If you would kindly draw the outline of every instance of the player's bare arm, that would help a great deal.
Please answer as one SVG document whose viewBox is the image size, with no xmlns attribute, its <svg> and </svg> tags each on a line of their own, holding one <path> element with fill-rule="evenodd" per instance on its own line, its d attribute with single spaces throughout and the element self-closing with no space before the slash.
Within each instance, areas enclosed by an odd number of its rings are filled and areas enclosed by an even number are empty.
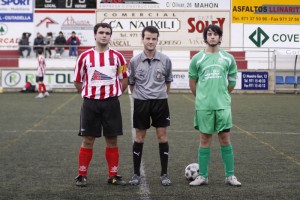
<svg viewBox="0 0 300 200">
<path fill-rule="evenodd" d="M 227 87 L 229 93 L 231 93 L 233 91 L 234 87 L 230 86 Z"/>
<path fill-rule="evenodd" d="M 189 86 L 194 96 L 196 96 L 196 86 L 197 80 L 191 79 L 189 81 Z"/>
<path fill-rule="evenodd" d="M 79 94 L 80 92 L 81 94 L 82 88 L 82 82 L 75 82 L 74 80 L 74 85 L 76 88 Z"/>
<path fill-rule="evenodd" d="M 169 93 L 171 84 L 171 82 L 166 82 L 166 89 L 167 93 Z"/>
<path fill-rule="evenodd" d="M 125 78 L 120 80 L 122 85 L 122 92 L 124 92 L 128 86 L 128 78 Z"/>
<path fill-rule="evenodd" d="M 130 89 L 132 93 L 134 89 L 134 85 L 130 85 Z"/>
</svg>

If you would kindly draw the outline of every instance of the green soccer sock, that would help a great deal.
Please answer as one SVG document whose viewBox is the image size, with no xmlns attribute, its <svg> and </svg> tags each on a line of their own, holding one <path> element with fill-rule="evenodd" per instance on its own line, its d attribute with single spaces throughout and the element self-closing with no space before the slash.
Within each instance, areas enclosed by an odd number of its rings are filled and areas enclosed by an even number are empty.
<svg viewBox="0 0 300 200">
<path fill-rule="evenodd" d="M 198 155 L 199 171 L 199 176 L 202 176 L 206 178 L 208 177 L 208 168 L 210 157 L 210 148 L 204 148 L 200 147 L 198 150 Z"/>
<path fill-rule="evenodd" d="M 234 174 L 234 158 L 232 146 L 230 143 L 228 146 L 222 146 L 220 147 L 221 153 L 222 158 L 224 166 L 225 174 L 226 177 L 235 175 Z"/>
</svg>

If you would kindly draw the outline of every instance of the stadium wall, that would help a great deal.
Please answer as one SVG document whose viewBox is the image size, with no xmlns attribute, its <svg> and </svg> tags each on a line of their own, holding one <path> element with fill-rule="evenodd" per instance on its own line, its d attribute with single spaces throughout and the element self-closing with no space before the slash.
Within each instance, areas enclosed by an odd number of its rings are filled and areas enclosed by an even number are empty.
<svg viewBox="0 0 300 200">
<path fill-rule="evenodd" d="M 246 2 L 237 0 L 215 0 L 211 1 L 197 0 L 190 0 L 168 1 L 163 0 L 131 1 L 124 0 L 92 1 L 51 1 L 27 1 L 26 5 L 20 1 L 9 1 L 1 8 L 0 21 L 0 52 L 1 86 L 5 91 L 18 90 L 20 85 L 15 83 L 23 80 L 17 80 L 17 72 L 21 74 L 31 73 L 35 68 L 35 59 L 18 59 L 18 40 L 24 29 L 32 33 L 30 40 L 32 44 L 37 31 L 44 35 L 49 32 L 53 32 L 54 39 L 60 30 L 68 37 L 74 29 L 82 42 L 81 48 L 85 49 L 94 45 L 92 26 L 98 22 L 109 22 L 113 27 L 113 36 L 110 46 L 115 49 L 127 52 L 126 60 L 142 50 L 142 45 L 140 41 L 140 32 L 145 25 L 156 25 L 160 30 L 158 50 L 170 56 L 173 62 L 174 76 L 173 91 L 181 91 L 188 90 L 187 70 L 192 55 L 205 47 L 202 35 L 204 27 L 212 23 L 216 24 L 222 27 L 224 31 L 222 47 L 232 53 L 238 62 L 239 76 L 236 92 L 244 92 L 248 93 L 258 92 L 271 93 L 275 92 L 275 74 L 285 76 L 300 73 L 298 69 L 294 70 L 294 59 L 288 57 L 277 60 L 277 69 L 274 68 L 274 52 L 278 49 L 287 49 L 295 50 L 299 49 L 299 27 L 300 17 L 296 9 L 300 10 L 298 0 L 287 0 L 283 2 L 279 0 L 270 0 L 258 1 L 250 0 Z M 62 59 L 47 59 L 48 71 L 57 75 L 63 71 L 67 78 L 69 74 L 74 68 L 75 60 L 67 57 L 68 52 L 67 47 Z M 53 91 L 58 90 L 62 91 L 71 89 L 71 86 L 50 82 L 54 84 Z M 57 76 L 63 79 L 63 74 Z M 9 69 L 13 73 L 8 73 Z M 59 83 L 63 81 L 58 79 Z"/>
</svg>

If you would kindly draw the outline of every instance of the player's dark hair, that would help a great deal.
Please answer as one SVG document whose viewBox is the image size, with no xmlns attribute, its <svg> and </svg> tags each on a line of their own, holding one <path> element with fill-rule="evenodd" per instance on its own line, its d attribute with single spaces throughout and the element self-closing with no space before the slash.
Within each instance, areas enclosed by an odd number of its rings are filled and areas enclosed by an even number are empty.
<svg viewBox="0 0 300 200">
<path fill-rule="evenodd" d="M 43 49 L 38 49 L 37 51 L 38 55 L 42 55 L 43 53 Z"/>
<path fill-rule="evenodd" d="M 222 37 L 223 33 L 222 29 L 218 26 L 214 24 L 211 24 L 206 27 L 205 28 L 203 32 L 203 34 L 204 42 L 207 43 L 207 33 L 209 30 L 213 31 L 213 32 L 218 34 L 220 38 Z M 221 43 L 220 41 L 219 44 Z"/>
<path fill-rule="evenodd" d="M 112 28 L 110 24 L 106 23 L 99 23 L 95 25 L 94 28 L 94 33 L 96 36 L 99 27 L 105 28 L 109 28 L 111 32 L 111 36 L 112 34 Z"/>
<path fill-rule="evenodd" d="M 157 38 L 159 35 L 159 31 L 156 27 L 152 26 L 149 26 L 145 27 L 142 31 L 142 38 L 144 38 L 145 34 L 146 31 L 152 33 L 157 33 Z"/>
</svg>

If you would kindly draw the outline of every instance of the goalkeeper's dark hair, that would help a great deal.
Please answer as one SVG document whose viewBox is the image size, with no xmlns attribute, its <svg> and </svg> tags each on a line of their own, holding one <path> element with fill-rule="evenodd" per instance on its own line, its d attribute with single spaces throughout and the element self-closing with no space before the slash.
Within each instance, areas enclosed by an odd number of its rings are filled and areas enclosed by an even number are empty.
<svg viewBox="0 0 300 200">
<path fill-rule="evenodd" d="M 223 33 L 222 29 L 218 26 L 214 24 L 211 24 L 206 27 L 205 28 L 203 32 L 203 34 L 204 42 L 207 43 L 207 33 L 209 30 L 213 31 L 213 32 L 218 34 L 220 38 L 222 37 Z M 221 44 L 221 42 L 218 43 Z"/>
</svg>

